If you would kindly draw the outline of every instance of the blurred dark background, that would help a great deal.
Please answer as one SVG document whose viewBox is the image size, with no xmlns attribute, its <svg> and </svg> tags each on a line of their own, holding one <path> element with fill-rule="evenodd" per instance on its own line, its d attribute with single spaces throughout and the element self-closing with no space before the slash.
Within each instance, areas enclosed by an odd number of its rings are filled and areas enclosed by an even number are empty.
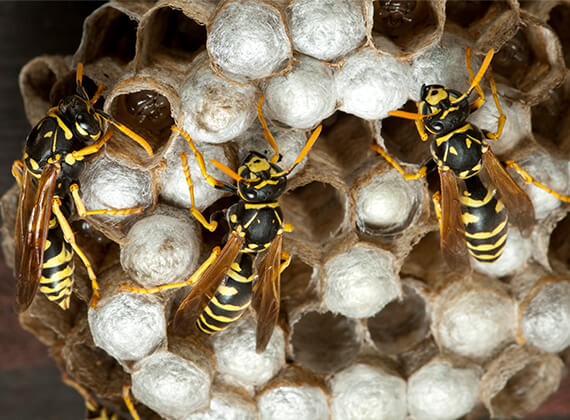
<svg viewBox="0 0 570 420">
<path fill-rule="evenodd" d="M 84 18 L 105 2 L 101 1 L 9 1 L 1 0 L 0 8 L 0 127 L 2 150 L 0 161 L 0 194 L 4 194 L 14 182 L 10 174 L 10 166 L 14 160 L 20 158 L 24 140 L 31 127 L 26 119 L 18 86 L 18 75 L 21 67 L 29 60 L 39 55 L 50 54 L 73 54 L 79 45 Z M 5 264 L 4 258 L 0 255 L 0 419 L 15 420 L 84 420 L 84 405 L 81 396 L 61 382 L 59 373 L 45 346 L 19 327 L 13 308 L 15 286 L 12 274 Z M 553 396 L 531 417 L 537 419 L 570 419 L 570 382 L 567 377 L 558 393 Z"/>
</svg>

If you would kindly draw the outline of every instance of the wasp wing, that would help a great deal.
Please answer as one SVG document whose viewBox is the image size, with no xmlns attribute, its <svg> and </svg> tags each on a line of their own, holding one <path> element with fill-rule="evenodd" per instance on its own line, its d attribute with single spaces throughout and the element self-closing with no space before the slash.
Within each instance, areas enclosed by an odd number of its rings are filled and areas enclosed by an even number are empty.
<svg viewBox="0 0 570 420">
<path fill-rule="evenodd" d="M 483 155 L 483 163 L 491 181 L 498 191 L 501 200 L 507 209 L 509 217 L 512 223 L 517 226 L 523 235 L 528 236 L 534 225 L 535 219 L 534 208 L 530 199 L 526 193 L 513 179 L 502 165 L 499 160 L 489 148 Z"/>
<path fill-rule="evenodd" d="M 174 317 L 174 327 L 177 332 L 185 335 L 195 323 L 198 317 L 206 305 L 212 298 L 214 294 L 221 284 L 229 268 L 236 258 L 245 240 L 243 236 L 239 235 L 236 231 L 232 231 L 224 247 L 218 256 L 206 270 L 192 290 L 179 306 Z"/>
<path fill-rule="evenodd" d="M 440 240 L 441 249 L 445 260 L 448 265 L 453 271 L 462 273 L 470 270 L 470 262 L 465 239 L 464 227 L 461 217 L 461 209 L 458 188 L 455 176 L 451 170 L 447 170 L 439 169 L 442 199 L 441 211 Z"/>
<path fill-rule="evenodd" d="M 17 291 L 17 310 L 21 312 L 27 309 L 32 302 L 40 282 L 43 264 L 44 252 L 51 214 L 53 199 L 58 177 L 61 170 L 59 165 L 48 165 L 44 169 L 35 189 L 34 180 L 29 170 L 24 165 L 16 222 L 15 234 Z"/>
<path fill-rule="evenodd" d="M 258 279 L 254 289 L 254 293 L 252 302 L 257 312 L 256 352 L 260 353 L 264 351 L 271 337 L 273 331 L 278 319 L 280 304 L 280 275 L 282 240 L 282 234 L 278 234 L 271 244 L 260 266 Z"/>
</svg>

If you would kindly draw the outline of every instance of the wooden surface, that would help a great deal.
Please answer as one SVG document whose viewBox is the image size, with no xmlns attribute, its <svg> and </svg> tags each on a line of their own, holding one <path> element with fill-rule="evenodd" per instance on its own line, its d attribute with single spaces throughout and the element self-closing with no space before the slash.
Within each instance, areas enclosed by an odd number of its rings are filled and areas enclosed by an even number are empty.
<svg viewBox="0 0 570 420">
<path fill-rule="evenodd" d="M 0 1 L 0 127 L 2 135 L 2 152 L 0 156 L 0 194 L 4 193 L 13 183 L 9 170 L 13 160 L 20 157 L 24 139 L 30 127 L 25 117 L 17 82 L 19 70 L 31 58 L 44 54 L 72 54 L 79 44 L 83 19 L 103 2 L 79 1 L 58 2 L 20 1 L 14 2 Z M 83 402 L 77 393 L 61 383 L 59 372 L 48 355 L 46 348 L 33 337 L 19 327 L 13 308 L 15 286 L 12 274 L 1 256 L 0 261 L 0 419 L 15 420 L 79 420 L 84 418 Z M 558 393 L 554 395 L 530 418 L 541 419 L 570 419 L 570 381 L 567 376 Z"/>
</svg>

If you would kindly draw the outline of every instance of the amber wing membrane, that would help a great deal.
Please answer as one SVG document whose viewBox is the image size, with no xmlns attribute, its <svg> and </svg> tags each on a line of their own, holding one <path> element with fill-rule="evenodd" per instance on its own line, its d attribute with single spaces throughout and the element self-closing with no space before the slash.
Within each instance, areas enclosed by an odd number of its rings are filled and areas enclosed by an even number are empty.
<svg viewBox="0 0 570 420">
<path fill-rule="evenodd" d="M 517 226 L 523 235 L 527 236 L 531 231 L 535 222 L 535 217 L 534 208 L 530 199 L 523 189 L 517 184 L 502 165 L 490 148 L 488 151 L 483 154 L 483 163 L 491 181 L 498 191 L 501 200 L 507 209 L 510 221 Z"/>
<path fill-rule="evenodd" d="M 461 216 L 461 211 L 458 188 L 455 176 L 451 170 L 444 170 L 440 168 L 439 170 L 442 200 L 441 207 L 442 214 L 441 219 L 440 243 L 442 252 L 448 266 L 455 272 L 465 272 L 470 270 L 470 262 L 466 246 L 464 228 Z"/>
<path fill-rule="evenodd" d="M 43 171 L 36 188 L 34 188 L 34 180 L 32 174 L 24 167 L 17 215 L 15 232 L 17 296 L 17 310 L 21 312 L 27 309 L 33 301 L 41 277 L 45 245 L 48 231 L 55 188 L 60 171 L 59 165 L 48 165 Z"/>
<path fill-rule="evenodd" d="M 185 334 L 193 327 L 198 317 L 206 305 L 210 301 L 221 284 L 226 274 L 232 263 L 236 258 L 244 242 L 244 237 L 234 230 L 230 235 L 224 247 L 210 267 L 208 267 L 195 286 L 185 299 L 181 303 L 176 312 L 174 320 L 174 328 L 178 333 Z"/>
<path fill-rule="evenodd" d="M 278 319 L 280 304 L 280 273 L 282 242 L 282 234 L 279 234 L 273 241 L 259 267 L 259 276 L 256 284 L 254 288 L 254 293 L 252 302 L 257 312 L 256 352 L 260 353 L 264 351 L 271 337 L 273 331 Z"/>
</svg>

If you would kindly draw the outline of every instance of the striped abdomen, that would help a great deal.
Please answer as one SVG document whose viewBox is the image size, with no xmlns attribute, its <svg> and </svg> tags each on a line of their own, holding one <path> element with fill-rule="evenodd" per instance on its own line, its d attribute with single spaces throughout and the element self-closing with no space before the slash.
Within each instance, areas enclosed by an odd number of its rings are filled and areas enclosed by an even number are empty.
<svg viewBox="0 0 570 420">
<path fill-rule="evenodd" d="M 55 302 L 63 309 L 68 309 L 69 305 L 73 282 L 72 276 L 74 271 L 73 256 L 73 251 L 70 245 L 64 240 L 63 233 L 55 217 L 51 218 L 46 243 L 44 250 L 44 259 L 42 271 L 42 275 L 40 281 L 39 290 L 46 295 L 49 300 Z"/>
<path fill-rule="evenodd" d="M 506 242 L 508 217 L 506 209 L 501 201 L 497 198 L 493 189 L 489 189 L 483 184 L 478 175 L 465 179 L 465 189 L 460 198 L 462 206 L 462 217 L 465 228 L 467 246 L 471 255 L 482 263 L 491 263 L 497 260 L 503 252 Z"/>
<path fill-rule="evenodd" d="M 250 304 L 252 297 L 252 283 L 254 278 L 253 261 L 253 255 L 245 253 L 240 253 L 229 269 L 223 282 L 198 318 L 196 324 L 201 331 L 207 334 L 211 334 L 224 329 L 241 317 Z"/>
</svg>

